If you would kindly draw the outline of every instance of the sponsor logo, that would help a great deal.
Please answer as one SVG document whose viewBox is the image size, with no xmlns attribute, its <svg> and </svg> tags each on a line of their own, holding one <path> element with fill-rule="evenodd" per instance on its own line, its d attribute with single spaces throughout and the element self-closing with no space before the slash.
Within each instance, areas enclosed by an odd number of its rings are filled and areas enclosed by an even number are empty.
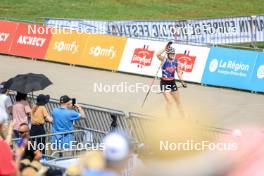
<svg viewBox="0 0 264 176">
<path fill-rule="evenodd" d="M 235 61 L 230 61 L 232 60 L 226 61 L 220 60 L 219 65 L 219 67 L 224 69 L 226 69 L 224 68 L 229 69 L 236 72 L 243 71 L 248 71 L 249 69 L 249 65 L 242 63 L 238 63 Z"/>
<path fill-rule="evenodd" d="M 142 48 L 136 48 L 134 51 L 134 52 L 131 62 L 133 64 L 138 64 L 138 67 L 141 68 L 144 66 L 149 66 L 151 65 L 154 54 L 154 51 L 147 50 L 149 46 L 144 45 L 144 47 Z"/>
<path fill-rule="evenodd" d="M 114 46 L 110 46 L 109 48 L 104 48 L 100 46 L 93 46 L 95 47 L 91 47 L 89 51 L 89 55 L 91 55 L 95 57 L 107 57 L 111 59 L 114 59 L 116 57 L 117 53 L 117 51 Z"/>
<path fill-rule="evenodd" d="M 223 60 L 218 61 L 218 59 L 213 59 L 210 63 L 209 67 L 209 71 L 211 72 L 215 72 L 218 68 L 221 69 L 219 68 L 223 69 L 227 69 L 234 72 L 245 72 L 249 71 L 249 65 L 247 64 L 242 63 L 238 63 L 235 61 L 230 61 L 232 60 L 227 61 L 223 61 Z"/>
<path fill-rule="evenodd" d="M 225 75 L 237 76 L 242 77 L 246 77 L 248 76 L 248 72 L 250 67 L 250 65 L 239 62 L 241 63 L 239 63 L 234 60 L 226 60 L 228 61 L 222 60 L 214 59 L 210 62 L 209 67 L 209 71 L 212 72 L 212 73 L 217 71 L 217 73 Z"/>
<path fill-rule="evenodd" d="M 60 42 L 55 42 L 54 45 L 53 49 L 59 52 L 63 52 L 64 51 L 69 52 L 73 54 L 75 54 L 78 50 L 78 46 L 76 41 L 70 42 L 72 43 L 67 43 L 63 41 L 58 41 Z"/>
<path fill-rule="evenodd" d="M 188 55 L 190 54 L 190 51 L 186 51 L 182 54 L 176 54 L 176 58 L 178 61 L 179 67 L 180 67 L 182 71 L 187 72 L 192 72 L 192 70 L 193 70 L 196 58 L 196 56 L 192 56 Z"/>
<path fill-rule="evenodd" d="M 218 64 L 219 64 L 217 59 L 214 59 L 210 62 L 209 69 L 210 72 L 215 72 L 217 70 L 218 66 Z"/>
<path fill-rule="evenodd" d="M 257 78 L 260 79 L 264 78 L 264 65 L 262 65 L 258 68 L 257 73 Z"/>
<path fill-rule="evenodd" d="M 8 33 L 0 33 L 0 42 L 5 42 L 8 38 L 10 34 Z"/>
<path fill-rule="evenodd" d="M 20 35 L 17 41 L 18 44 L 25 45 L 29 45 L 38 47 L 42 47 L 44 44 L 46 40 L 45 38 L 35 37 L 30 36 L 26 36 Z"/>
</svg>

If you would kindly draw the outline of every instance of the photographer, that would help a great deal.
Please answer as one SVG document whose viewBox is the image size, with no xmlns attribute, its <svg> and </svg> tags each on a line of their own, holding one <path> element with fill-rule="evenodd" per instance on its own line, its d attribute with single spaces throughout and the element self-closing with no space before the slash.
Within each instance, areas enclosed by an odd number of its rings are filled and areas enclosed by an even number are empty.
<svg viewBox="0 0 264 176">
<path fill-rule="evenodd" d="M 74 130 L 73 123 L 75 120 L 79 120 L 81 117 L 85 117 L 85 113 L 80 105 L 76 104 L 76 100 L 70 98 L 66 95 L 60 97 L 60 107 L 58 108 L 53 109 L 52 113 L 53 121 L 53 133 L 66 132 L 72 131 Z M 60 145 L 61 146 L 62 145 L 65 147 L 69 147 L 70 142 L 74 139 L 73 138 L 72 134 L 65 134 L 63 135 L 55 135 L 52 139 L 52 141 Z M 76 108 L 79 112 L 78 112 L 74 109 Z M 64 145 L 62 144 L 66 144 L 66 146 Z"/>
</svg>

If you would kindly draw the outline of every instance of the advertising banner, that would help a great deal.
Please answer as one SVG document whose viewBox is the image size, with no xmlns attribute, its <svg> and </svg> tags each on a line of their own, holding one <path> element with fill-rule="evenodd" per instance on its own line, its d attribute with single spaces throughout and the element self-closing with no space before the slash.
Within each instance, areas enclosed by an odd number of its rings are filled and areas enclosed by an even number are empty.
<svg viewBox="0 0 264 176">
<path fill-rule="evenodd" d="M 254 70 L 252 76 L 250 86 L 251 86 L 251 90 L 259 92 L 264 92 L 264 53 L 259 53 L 257 59 Z"/>
<path fill-rule="evenodd" d="M 51 33 L 50 29 L 44 26 L 31 24 L 23 23 L 19 23 L 19 25 L 12 44 L 11 50 L 10 54 L 14 55 L 33 58 L 37 58 L 41 59 L 44 58 L 51 38 Z"/>
<path fill-rule="evenodd" d="M 119 71 L 133 73 L 142 75 L 155 76 L 156 73 L 161 63 L 156 56 L 157 52 L 165 47 L 167 43 L 165 42 L 152 41 L 135 39 L 128 39 L 127 45 L 126 45 L 123 56 L 118 69 Z M 183 79 L 187 81 L 196 82 L 200 83 L 208 55 L 210 49 L 205 47 L 190 46 L 186 45 L 173 44 L 172 47 L 174 47 L 176 52 L 176 59 L 178 60 L 179 66 L 183 72 Z M 160 69 L 158 76 L 161 77 L 161 71 Z"/>
<path fill-rule="evenodd" d="M 65 27 L 71 29 L 89 32 L 99 34 L 109 34 L 117 36 L 124 36 L 132 38 L 163 40 L 170 40 L 183 41 L 193 43 L 216 44 L 239 43 L 257 41 L 264 41 L 264 14 L 259 16 L 248 16 L 230 17 L 222 18 L 200 19 L 191 20 L 149 21 L 145 20 L 137 21 L 126 20 L 120 21 L 82 20 L 58 19 L 46 19 L 45 24 L 58 27 Z"/>
<path fill-rule="evenodd" d="M 82 56 L 78 61 L 79 62 L 75 64 L 82 65 L 92 67 L 101 68 L 111 70 L 117 70 L 118 67 L 121 59 L 126 42 L 127 39 L 123 37 L 117 37 L 105 35 L 94 35 L 90 34 L 92 35 L 88 35 L 86 43 Z"/>
<path fill-rule="evenodd" d="M 255 20 L 254 18 L 252 28 L 253 32 L 253 38 L 252 40 L 259 42 L 263 42 L 264 40 L 264 15 L 259 16 L 255 17 Z"/>
<path fill-rule="evenodd" d="M 195 46 L 187 45 L 183 45 L 175 44 L 177 45 L 172 45 L 175 49 L 176 54 L 176 58 L 178 61 L 178 65 L 182 72 L 183 70 L 183 79 L 187 81 L 199 83 L 201 83 L 201 81 L 204 70 L 208 56 L 210 49 L 211 48 Z"/>
<path fill-rule="evenodd" d="M 8 21 L 0 21 L 0 53 L 3 53 L 8 54 L 10 51 L 11 45 L 15 35 L 15 33 L 19 24 L 20 23 Z"/>
<path fill-rule="evenodd" d="M 250 90 L 250 83 L 258 53 L 257 52 L 240 50 L 223 48 L 212 48 L 209 55 L 204 72 L 203 76 L 202 83 L 210 85 L 222 86 L 227 87 Z"/>
<path fill-rule="evenodd" d="M 69 31 L 69 33 L 61 33 L 53 34 L 52 37 L 51 41 L 48 48 L 45 58 L 49 60 L 71 64 L 75 64 L 79 63 L 79 61 L 82 55 L 88 36 L 89 35 L 77 33 L 76 31 Z"/>
<path fill-rule="evenodd" d="M 168 43 L 164 42 L 161 42 L 145 40 L 135 39 L 128 39 L 127 42 L 118 70 L 119 71 L 138 74 L 143 75 L 151 76 L 155 76 L 156 73 L 161 63 L 161 62 L 156 56 L 157 52 L 163 48 Z M 159 76 L 161 76 L 161 72 L 160 70 Z"/>
</svg>

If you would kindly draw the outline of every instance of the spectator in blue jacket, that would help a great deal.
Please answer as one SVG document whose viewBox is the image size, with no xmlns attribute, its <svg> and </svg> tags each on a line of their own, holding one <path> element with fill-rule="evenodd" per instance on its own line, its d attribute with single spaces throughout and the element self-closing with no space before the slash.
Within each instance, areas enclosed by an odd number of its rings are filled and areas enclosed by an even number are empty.
<svg viewBox="0 0 264 176">
<path fill-rule="evenodd" d="M 68 97 L 70 96 L 65 95 L 60 97 L 60 107 L 58 108 L 53 109 L 52 113 L 53 121 L 53 133 L 66 132 L 73 131 L 74 129 L 73 123 L 75 120 L 79 120 L 81 117 L 85 117 L 85 114 L 81 106 L 77 104 L 73 104 L 72 99 Z M 58 147 L 67 148 L 71 147 L 70 146 L 70 142 L 74 139 L 72 134 L 68 132 L 68 134 L 57 135 L 53 136 L 52 141 L 58 145 Z"/>
</svg>

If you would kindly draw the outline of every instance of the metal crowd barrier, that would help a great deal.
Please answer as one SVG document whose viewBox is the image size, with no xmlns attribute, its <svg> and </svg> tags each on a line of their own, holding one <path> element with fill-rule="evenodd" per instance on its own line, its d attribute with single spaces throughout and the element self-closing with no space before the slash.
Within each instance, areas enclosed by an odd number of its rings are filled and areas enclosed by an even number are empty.
<svg viewBox="0 0 264 176">
<path fill-rule="evenodd" d="M 55 133 L 51 133 L 43 135 L 34 136 L 30 136 L 31 146 L 34 147 L 41 147 L 37 149 L 43 149 L 43 155 L 47 157 L 48 158 L 58 158 L 64 154 L 66 154 L 66 156 L 70 156 L 72 157 L 77 156 L 82 152 L 90 149 L 92 150 L 97 148 L 94 147 L 98 147 L 106 133 L 105 133 L 91 129 L 85 128 L 84 128 L 72 131 Z M 65 149 L 61 146 L 60 147 L 59 141 L 61 140 L 63 144 L 64 139 L 69 137 L 70 135 L 72 136 L 71 141 L 73 141 L 72 146 Z M 17 144 L 20 139 L 21 138 L 16 138 L 12 140 L 13 142 L 13 147 Z M 51 144 L 53 145 L 58 144 L 58 146 L 52 147 Z M 39 146 L 37 144 L 41 143 Z M 78 128 L 82 128 L 80 127 L 75 127 Z"/>
<path fill-rule="evenodd" d="M 74 129 L 85 130 L 85 134 L 84 138 L 86 142 L 90 142 L 96 144 L 98 144 L 102 142 L 102 140 L 107 134 L 108 133 L 97 130 L 92 129 L 80 126 L 73 126 L 76 128 Z"/>
<path fill-rule="evenodd" d="M 84 110 L 86 117 L 79 120 L 75 121 L 75 128 L 78 129 L 92 131 L 91 133 L 94 137 L 95 142 L 99 142 L 105 134 L 107 134 L 111 130 L 110 128 L 112 120 L 111 116 L 113 115 L 117 117 L 117 125 L 118 129 L 123 130 L 129 134 L 133 138 L 134 142 L 139 143 L 143 143 L 145 136 L 145 131 L 152 128 L 151 126 L 155 119 L 155 117 L 143 114 L 129 112 L 127 115 L 122 111 L 106 108 L 95 106 L 84 104 L 80 104 Z M 210 135 L 219 135 L 217 136 L 225 135 L 229 135 L 232 131 L 228 129 L 223 129 L 210 126 L 202 126 L 202 128 L 210 133 Z M 52 98 L 46 106 L 49 113 L 51 113 L 53 109 L 60 106 L 58 100 Z M 46 122 L 45 127 L 47 133 L 51 133 L 52 124 Z M 12 100 L 14 100 L 14 95 L 11 95 Z"/>
<path fill-rule="evenodd" d="M 130 112 L 129 115 L 129 119 L 131 127 L 131 135 L 133 136 L 137 143 L 144 143 L 145 139 L 145 134 L 147 130 L 152 129 L 153 122 L 155 122 L 156 117 L 144 114 L 134 113 Z M 220 138 L 228 136 L 232 134 L 232 130 L 231 129 L 219 128 L 217 127 L 200 124 L 201 128 L 205 133 L 204 134 L 209 137 L 218 138 Z"/>
<path fill-rule="evenodd" d="M 119 124 L 120 129 L 126 130 L 130 127 L 127 121 L 127 118 L 124 112 L 122 111 L 96 106 L 85 104 L 80 104 L 82 107 L 85 113 L 86 117 L 79 120 L 75 121 L 75 125 L 80 127 L 84 127 L 87 128 L 104 132 L 109 132 L 112 120 L 111 116 L 116 116 L 118 125 Z M 49 113 L 52 114 L 52 109 L 60 107 L 59 101 L 55 99 L 50 99 L 49 103 L 45 105 Z M 46 132 L 51 132 L 52 124 L 46 122 L 45 127 Z M 10 96 L 13 103 L 14 101 L 15 103 L 15 94 L 11 94 Z M 28 96 L 29 101 L 33 102 L 31 96 Z M 34 96 L 35 100 L 36 96 Z"/>
<path fill-rule="evenodd" d="M 128 126 L 125 114 L 124 112 L 107 109 L 100 108 L 96 107 L 93 107 L 82 104 L 86 117 L 79 120 L 75 122 L 75 125 L 84 127 L 91 128 L 97 130 L 99 130 L 105 132 L 109 132 L 110 130 L 112 120 L 111 115 L 113 115 L 117 117 L 117 122 L 122 129 L 124 130 L 128 129 Z"/>
<path fill-rule="evenodd" d="M 74 125 L 75 131 L 70 132 L 58 133 L 52 133 L 52 124 L 46 122 L 45 128 L 48 134 L 44 135 L 36 136 L 31 137 L 32 140 L 38 140 L 48 142 L 46 141 L 51 141 L 52 136 L 61 135 L 65 135 L 72 134 L 77 142 L 82 143 L 99 144 L 107 133 L 109 133 L 112 120 L 111 116 L 113 115 L 117 117 L 117 127 L 122 130 L 125 130 L 133 139 L 136 144 L 144 143 L 145 139 L 145 134 L 146 130 L 152 129 L 152 123 L 155 122 L 155 117 L 143 114 L 135 113 L 130 112 L 127 116 L 124 112 L 107 108 L 106 108 L 84 104 L 81 104 L 85 112 L 86 118 L 76 121 Z M 61 158 L 62 155 L 64 160 L 68 157 L 76 157 L 87 150 L 85 148 L 77 150 L 76 149 L 64 150 L 57 150 L 50 152 L 45 152 L 44 155 L 48 158 L 55 160 Z M 232 130 L 220 128 L 209 126 L 201 126 L 206 131 L 206 135 L 208 135 L 220 137 L 230 135 L 232 132 Z M 124 171 L 123 176 L 130 176 L 133 170 L 134 165 L 132 157 L 129 161 L 128 165 Z M 58 100 L 52 99 L 46 106 L 50 114 L 53 109 L 60 106 Z M 14 102 L 14 94 L 12 94 L 11 98 Z M 13 142 L 16 143 L 18 139 L 14 139 Z M 36 96 L 33 97 L 36 98 Z"/>
<path fill-rule="evenodd" d="M 104 132 L 109 132 L 112 120 L 111 115 L 113 115 L 117 117 L 117 123 L 121 126 L 123 130 L 125 130 L 129 127 L 125 119 L 126 117 L 124 112 L 112 109 L 95 106 L 84 104 L 80 104 L 82 107 L 85 113 L 85 117 L 80 119 L 80 120 L 75 121 L 75 125 L 81 127 L 83 127 Z M 49 113 L 51 114 L 53 109 L 58 107 L 60 106 L 58 100 L 52 99 L 51 99 L 49 103 L 46 106 Z M 46 128 L 50 128 L 50 125 L 49 127 Z"/>
<path fill-rule="evenodd" d="M 151 129 L 151 126 L 152 124 L 155 120 L 155 118 L 151 116 L 145 115 L 144 114 L 132 113 L 130 111 L 129 116 L 129 122 L 131 127 L 130 129 L 130 133 L 134 138 L 137 143 L 143 143 L 145 138 L 145 130 Z"/>
<path fill-rule="evenodd" d="M 65 151 L 62 146 L 56 146 L 52 147 L 51 145 L 55 145 L 56 144 L 61 140 L 63 141 L 64 139 L 69 137 L 71 134 L 72 138 L 72 141 L 76 141 L 74 142 L 75 146 L 77 143 L 84 143 L 85 137 L 84 138 L 86 131 L 82 130 L 75 130 L 73 131 L 63 132 L 55 133 L 51 133 L 42 135 L 34 136 L 30 136 L 29 142 L 30 140 L 31 142 L 31 147 L 41 150 L 43 150 L 42 154 L 49 156 L 54 157 L 55 153 L 65 152 L 63 151 Z M 13 146 L 15 146 L 21 138 L 16 138 L 12 140 L 13 142 Z M 75 156 L 74 150 L 71 150 L 72 154 L 71 155 Z"/>
</svg>

